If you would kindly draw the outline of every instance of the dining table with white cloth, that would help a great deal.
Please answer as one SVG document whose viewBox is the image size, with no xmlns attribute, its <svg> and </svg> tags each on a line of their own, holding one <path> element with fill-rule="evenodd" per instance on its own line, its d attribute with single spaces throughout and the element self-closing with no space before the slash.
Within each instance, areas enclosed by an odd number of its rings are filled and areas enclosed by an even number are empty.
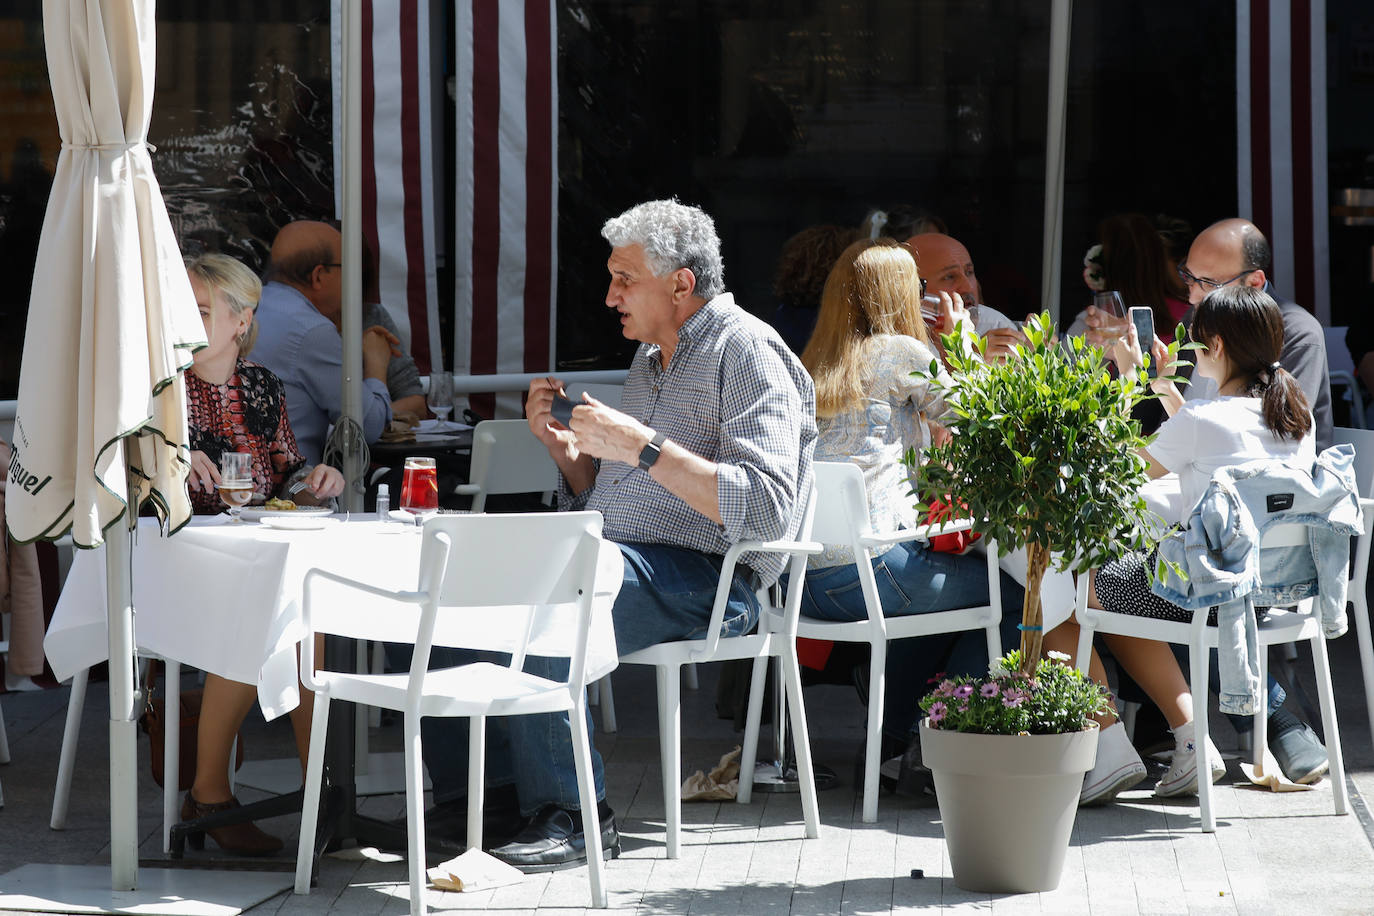
<svg viewBox="0 0 1374 916">
<path fill-rule="evenodd" d="M 301 613 L 303 581 L 307 572 L 317 567 L 385 589 L 412 590 L 417 587 L 421 538 L 419 528 L 408 523 L 346 520 L 335 515 L 313 530 L 281 530 L 251 521 L 229 522 L 225 516 L 203 516 L 169 537 L 160 533 L 155 519 L 141 519 L 131 553 L 136 643 L 140 650 L 256 687 L 262 712 L 270 720 L 290 711 L 300 703 L 296 648 L 303 635 Z M 77 551 L 43 643 L 56 677 L 64 679 L 107 658 L 105 567 L 102 549 Z M 623 558 L 616 544 L 602 540 L 589 636 L 587 682 L 600 678 L 617 666 L 617 653 L 610 610 L 623 580 Z M 462 646 L 509 652 L 523 636 L 529 610 L 515 607 L 439 614 L 435 644 L 444 644 L 446 631 L 461 635 Z M 562 647 L 542 654 L 566 656 L 577 615 L 552 609 L 539 612 L 533 624 L 529 654 L 539 656 L 541 647 Z M 490 571 L 463 568 L 460 556 L 456 575 L 481 577 Z"/>
</svg>

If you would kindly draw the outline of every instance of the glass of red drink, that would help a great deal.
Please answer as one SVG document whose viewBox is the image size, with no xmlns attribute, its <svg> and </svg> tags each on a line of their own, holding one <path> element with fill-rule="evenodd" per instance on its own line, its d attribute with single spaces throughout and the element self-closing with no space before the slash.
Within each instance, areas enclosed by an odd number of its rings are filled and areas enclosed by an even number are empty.
<svg viewBox="0 0 1374 916">
<path fill-rule="evenodd" d="M 419 522 L 438 511 L 438 498 L 437 471 L 435 459 L 431 457 L 409 457 L 405 458 L 400 503 L 400 508 L 413 514 Z"/>
</svg>

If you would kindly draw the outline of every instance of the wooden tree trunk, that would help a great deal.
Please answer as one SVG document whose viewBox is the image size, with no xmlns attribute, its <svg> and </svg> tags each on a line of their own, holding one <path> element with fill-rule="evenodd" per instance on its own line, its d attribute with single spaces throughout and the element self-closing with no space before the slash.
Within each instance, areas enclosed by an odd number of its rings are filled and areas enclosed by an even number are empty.
<svg viewBox="0 0 1374 916">
<path fill-rule="evenodd" d="M 1029 541 L 1027 545 L 1027 572 L 1024 598 L 1020 647 L 1021 653 L 1021 672 L 1028 676 L 1032 674 L 1042 652 L 1043 636 L 1043 616 L 1041 602 L 1041 585 L 1049 564 L 1050 551 L 1039 542 Z"/>
</svg>

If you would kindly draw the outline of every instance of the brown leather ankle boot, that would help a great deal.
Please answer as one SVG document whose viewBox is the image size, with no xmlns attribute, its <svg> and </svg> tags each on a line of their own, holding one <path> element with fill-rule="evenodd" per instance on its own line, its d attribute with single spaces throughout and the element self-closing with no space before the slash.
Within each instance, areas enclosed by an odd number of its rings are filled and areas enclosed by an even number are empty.
<svg viewBox="0 0 1374 916">
<path fill-rule="evenodd" d="M 263 831 L 250 821 L 189 832 L 186 838 L 191 848 L 199 850 L 204 848 L 204 838 L 207 833 L 226 852 L 241 856 L 268 856 L 280 851 L 283 846 L 282 840 Z M 188 790 L 181 811 L 181 821 L 189 821 L 215 813 L 241 807 L 236 798 L 232 797 L 226 802 L 206 804 L 196 801 Z"/>
</svg>

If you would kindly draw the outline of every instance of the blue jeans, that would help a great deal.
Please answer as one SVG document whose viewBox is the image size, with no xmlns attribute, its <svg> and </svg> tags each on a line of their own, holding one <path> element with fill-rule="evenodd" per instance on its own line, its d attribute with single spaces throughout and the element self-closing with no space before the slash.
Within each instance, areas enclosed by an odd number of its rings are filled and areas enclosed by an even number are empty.
<svg viewBox="0 0 1374 916">
<path fill-rule="evenodd" d="M 664 641 L 705 637 L 723 558 L 683 548 L 644 544 L 619 544 L 624 558 L 624 581 L 611 611 L 620 655 Z M 490 785 L 514 784 L 522 814 L 530 816 L 550 803 L 571 811 L 580 809 L 568 713 L 489 718 L 487 772 Z M 468 722 L 450 718 L 427 718 L 422 721 L 422 748 L 436 803 L 454 800 L 466 795 Z M 722 632 L 726 636 L 745 634 L 757 624 L 759 608 L 749 573 L 735 575 Z M 483 659 L 509 661 L 491 653 L 435 647 L 430 655 L 432 669 Z M 569 660 L 527 657 L 524 671 L 551 679 L 566 679 Z M 603 762 L 593 743 L 591 756 L 597 799 L 605 798 Z M 391 660 L 394 667 L 403 653 L 397 651 Z M 588 735 L 595 734 L 588 712 Z"/>
<path fill-rule="evenodd" d="M 872 562 L 884 616 L 895 617 L 981 605 L 989 599 L 986 558 L 977 552 L 961 555 L 931 551 L 927 545 L 911 542 L 896 545 Z M 982 631 L 967 632 L 888 641 L 885 677 L 883 733 L 904 742 L 919 720 L 919 700 L 930 688 L 929 680 L 942 671 L 950 675 L 979 673 L 987 671 L 986 642 Z M 857 567 L 849 564 L 807 572 L 801 613 L 824 620 L 851 621 L 868 619 Z M 1022 618 L 1023 588 L 1005 572 L 1001 573 L 1002 620 L 1000 630 L 1004 653 L 1019 643 L 1018 625 Z"/>
</svg>

